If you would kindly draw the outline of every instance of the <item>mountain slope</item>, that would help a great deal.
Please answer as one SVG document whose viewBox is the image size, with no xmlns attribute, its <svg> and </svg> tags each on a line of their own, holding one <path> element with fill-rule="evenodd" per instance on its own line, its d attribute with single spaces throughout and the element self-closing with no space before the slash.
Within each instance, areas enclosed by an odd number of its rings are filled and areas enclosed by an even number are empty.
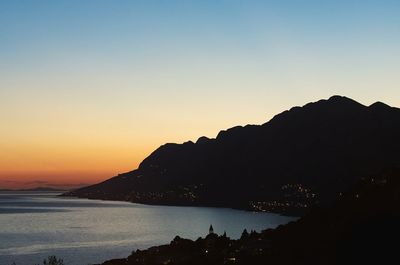
<svg viewBox="0 0 400 265">
<path fill-rule="evenodd" d="M 346 97 L 334 96 L 327 100 L 323 100 L 300 107 L 295 107 L 278 115 L 263 125 L 238 126 L 219 133 L 215 139 L 200 137 L 196 143 L 188 142 L 181 144 L 165 144 L 156 150 L 140 164 L 138 169 L 115 177 L 104 182 L 68 193 L 65 195 L 100 199 L 123 200 L 142 203 L 159 204 L 222 206 L 283 212 L 302 212 L 315 203 L 329 201 L 337 197 L 339 193 L 363 177 L 400 164 L 400 110 L 378 102 L 368 107 Z"/>
<path fill-rule="evenodd" d="M 355 185 L 331 204 L 321 208 L 317 208 L 298 220 L 274 229 L 268 229 L 261 232 L 243 233 L 241 238 L 237 240 L 231 240 L 225 235 L 210 234 L 194 241 L 177 237 L 168 245 L 152 247 L 146 250 L 136 250 L 127 258 L 106 261 L 102 265 L 151 265 L 172 264 L 177 265 L 190 264 L 194 265 L 199 264 L 219 265 L 226 264 L 277 264 L 281 265 L 288 264 L 386 264 L 391 264 L 398 256 L 398 248 L 396 242 L 400 235 L 399 223 L 400 219 L 400 171 L 397 167 L 367 178 Z"/>
</svg>

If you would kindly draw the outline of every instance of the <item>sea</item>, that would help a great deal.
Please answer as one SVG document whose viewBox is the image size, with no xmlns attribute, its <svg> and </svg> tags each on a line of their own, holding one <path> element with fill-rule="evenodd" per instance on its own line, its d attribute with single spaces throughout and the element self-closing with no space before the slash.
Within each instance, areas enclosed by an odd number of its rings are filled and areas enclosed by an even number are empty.
<svg viewBox="0 0 400 265">
<path fill-rule="evenodd" d="M 157 245 L 168 244 L 176 235 L 194 240 L 207 235 L 211 223 L 217 235 L 226 232 L 229 237 L 235 239 L 239 238 L 244 229 L 260 231 L 267 228 L 274 228 L 297 218 L 268 213 L 258 213 L 225 208 L 195 207 L 155 206 L 123 202 L 93 200 L 59 197 L 59 193 L 51 192 L 0 192 L 0 265 L 28 265 L 43 264 L 43 260 L 52 254 L 63 259 L 65 265 L 80 265 L 97 264 L 110 259 L 127 257 L 133 250 L 146 248 Z"/>
</svg>

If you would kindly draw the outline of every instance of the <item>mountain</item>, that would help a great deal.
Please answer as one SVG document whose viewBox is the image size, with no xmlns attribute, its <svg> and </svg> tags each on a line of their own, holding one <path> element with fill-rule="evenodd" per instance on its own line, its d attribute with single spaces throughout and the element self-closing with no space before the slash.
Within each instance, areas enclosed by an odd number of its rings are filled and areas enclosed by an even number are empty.
<svg viewBox="0 0 400 265">
<path fill-rule="evenodd" d="M 334 200 L 342 192 L 365 176 L 372 175 L 385 169 L 400 165 L 400 109 L 392 107 L 380 102 L 365 106 L 351 99 L 340 96 L 334 96 L 329 99 L 307 104 L 302 107 L 296 107 L 278 114 L 265 124 L 257 125 L 238 126 L 220 132 L 214 140 L 202 136 L 194 143 L 190 141 L 182 144 L 166 144 L 158 148 L 140 164 L 138 169 L 119 175 L 101 183 L 69 192 L 63 195 L 97 199 L 126 201 L 153 204 L 218 206 L 289 213 L 303 213 L 313 205 Z"/>
<path fill-rule="evenodd" d="M 26 191 L 43 192 L 63 192 L 67 191 L 63 189 L 59 189 L 48 187 L 35 187 L 37 188 L 21 189 L 0 189 L 0 191 Z"/>
<path fill-rule="evenodd" d="M 49 187 L 35 187 L 37 188 L 25 189 L 21 189 L 17 191 L 37 191 L 50 192 L 65 191 L 64 189 L 61 189 Z"/>
<path fill-rule="evenodd" d="M 391 264 L 398 256 L 398 248 L 396 242 L 400 235 L 399 223 L 400 219 L 400 170 L 394 168 L 373 176 L 363 179 L 340 196 L 333 203 L 322 208 L 313 209 L 310 213 L 297 221 L 258 233 L 254 231 L 250 233 L 244 232 L 239 240 L 231 240 L 225 235 L 220 236 L 211 233 L 204 238 L 200 238 L 194 241 L 177 237 L 168 245 L 152 247 L 146 250 L 135 250 L 128 258 L 106 261 L 101 265 L 150 265 L 173 264 L 177 265 L 190 264 L 194 265 L 199 264 L 219 265 L 226 264 L 277 264 L 281 265 L 306 264 Z"/>
</svg>

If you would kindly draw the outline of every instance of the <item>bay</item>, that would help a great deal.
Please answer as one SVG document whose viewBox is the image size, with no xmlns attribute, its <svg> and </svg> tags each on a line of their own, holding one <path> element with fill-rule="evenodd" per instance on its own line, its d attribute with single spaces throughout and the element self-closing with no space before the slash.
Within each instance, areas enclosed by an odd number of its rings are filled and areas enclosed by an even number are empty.
<svg viewBox="0 0 400 265">
<path fill-rule="evenodd" d="M 126 257 L 135 249 L 144 249 L 154 245 L 167 244 L 177 235 L 185 238 L 196 239 L 207 235 L 211 223 L 216 233 L 221 234 L 225 231 L 230 238 L 239 238 L 243 229 L 259 231 L 268 228 L 274 228 L 279 225 L 293 220 L 296 218 L 269 213 L 257 213 L 224 208 L 158 206 L 144 205 L 125 202 L 117 202 L 58 197 L 58 193 L 44 192 L 0 192 L 0 265 L 11 265 L 13 261 L 18 265 L 28 265 L 41 264 L 43 259 L 52 254 L 63 259 L 66 265 L 84 265 L 102 262 L 109 259 Z"/>
</svg>

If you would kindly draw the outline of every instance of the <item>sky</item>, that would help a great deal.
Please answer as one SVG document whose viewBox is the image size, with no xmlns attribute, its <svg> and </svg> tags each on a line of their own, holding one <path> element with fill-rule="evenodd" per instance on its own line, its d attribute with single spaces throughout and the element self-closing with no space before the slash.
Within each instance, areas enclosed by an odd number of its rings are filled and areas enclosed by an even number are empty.
<svg viewBox="0 0 400 265">
<path fill-rule="evenodd" d="M 215 137 L 220 130 L 238 125 L 262 124 L 284 110 L 338 94 L 350 97 L 366 105 L 381 101 L 400 108 L 400 1 L 340 0 L 331 1 L 319 0 L 275 0 L 256 1 L 224 0 L 179 1 L 171 0 L 116 1 L 106 0 L 70 0 L 12 1 L 0 0 L 0 188 L 22 188 L 44 186 L 71 188 L 95 183 L 136 168 L 141 161 L 160 145 L 169 142 L 181 143 L 202 136 Z"/>
</svg>

